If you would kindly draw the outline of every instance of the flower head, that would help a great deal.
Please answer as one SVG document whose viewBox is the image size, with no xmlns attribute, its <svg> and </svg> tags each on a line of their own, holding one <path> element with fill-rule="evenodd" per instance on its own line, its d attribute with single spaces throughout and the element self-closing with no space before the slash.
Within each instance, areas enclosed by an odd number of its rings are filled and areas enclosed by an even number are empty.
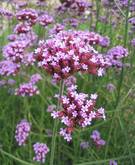
<svg viewBox="0 0 135 165">
<path fill-rule="evenodd" d="M 98 148 L 99 147 L 103 146 L 107 143 L 102 139 L 101 140 L 100 132 L 96 130 L 95 129 L 92 133 L 91 138 Z"/>
<path fill-rule="evenodd" d="M 89 99 L 87 94 L 83 93 L 78 93 L 75 88 L 72 87 L 72 86 L 67 89 L 68 91 L 67 95 L 62 96 L 60 99 L 62 106 L 62 110 L 57 111 L 53 111 L 51 116 L 54 118 L 58 118 L 65 126 L 67 128 L 62 128 L 60 131 L 60 135 L 61 135 L 68 141 L 70 141 L 72 138 L 72 133 L 76 127 L 85 127 L 91 125 L 91 124 L 93 121 L 93 120 L 101 118 L 104 119 L 105 117 L 104 110 L 103 108 L 99 108 L 96 112 L 95 107 L 97 96 L 96 94 L 92 94 Z"/>
<path fill-rule="evenodd" d="M 19 70 L 20 66 L 18 64 L 14 63 L 13 62 L 8 60 L 3 60 L 5 61 L 1 61 L 0 64 L 0 75 L 5 76 L 7 76 L 14 75 L 12 76 L 16 75 Z"/>
<path fill-rule="evenodd" d="M 37 95 L 39 94 L 39 90 L 38 90 L 37 86 L 36 86 L 29 82 L 30 83 L 25 83 L 20 85 L 19 88 L 18 87 L 15 91 L 15 95 L 24 96 L 22 97 L 26 96 L 30 96 Z"/>
<path fill-rule="evenodd" d="M 31 129 L 31 125 L 28 121 L 24 119 L 25 120 L 21 120 L 21 122 L 17 124 L 15 134 L 15 138 L 19 146 L 24 145 L 25 145 L 27 139 L 29 135 Z"/>
<path fill-rule="evenodd" d="M 20 21 L 24 21 L 31 25 L 35 24 L 37 20 L 38 16 L 37 12 L 33 9 L 21 9 L 23 10 L 19 10 L 16 14 L 16 18 Z"/>
<path fill-rule="evenodd" d="M 34 144 L 33 147 L 35 154 L 34 158 L 32 159 L 38 162 L 44 163 L 45 161 L 46 156 L 49 151 L 49 149 L 46 144 L 42 143 L 38 143 L 38 142 Z"/>
</svg>

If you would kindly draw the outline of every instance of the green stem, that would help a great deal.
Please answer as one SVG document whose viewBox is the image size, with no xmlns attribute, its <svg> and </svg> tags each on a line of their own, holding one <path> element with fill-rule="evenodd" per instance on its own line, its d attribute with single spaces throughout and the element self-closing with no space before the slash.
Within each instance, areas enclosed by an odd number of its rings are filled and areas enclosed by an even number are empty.
<svg viewBox="0 0 135 165">
<path fill-rule="evenodd" d="M 130 0 L 128 0 L 128 6 L 126 12 L 125 23 L 125 27 L 124 40 L 124 44 L 123 44 L 125 48 L 127 46 L 128 32 L 128 23 L 129 9 Z M 124 68 L 123 66 L 121 72 L 120 76 L 120 80 L 118 84 L 118 93 L 116 101 L 116 108 L 118 104 L 120 99 L 121 90 L 124 77 Z M 124 60 L 123 58 L 123 62 L 124 64 Z"/>
<path fill-rule="evenodd" d="M 19 162 L 24 165 L 35 165 L 31 163 L 29 163 L 16 157 L 11 154 L 4 151 L 5 150 L 0 149 L 0 153 L 6 156 Z"/>
<path fill-rule="evenodd" d="M 96 28 L 95 26 L 96 30 L 95 28 L 96 32 L 98 29 L 99 18 L 100 10 L 100 4 L 99 0 L 96 0 Z"/>
<path fill-rule="evenodd" d="M 55 120 L 54 123 L 53 133 L 51 147 L 51 154 L 50 161 L 50 165 L 54 165 L 55 150 L 56 146 L 57 131 L 59 122 L 58 120 Z M 62 96 L 64 89 L 64 82 L 65 81 L 61 80 L 60 85 L 59 95 L 57 107 L 57 111 L 60 109 L 61 105 L 59 98 Z"/>
</svg>

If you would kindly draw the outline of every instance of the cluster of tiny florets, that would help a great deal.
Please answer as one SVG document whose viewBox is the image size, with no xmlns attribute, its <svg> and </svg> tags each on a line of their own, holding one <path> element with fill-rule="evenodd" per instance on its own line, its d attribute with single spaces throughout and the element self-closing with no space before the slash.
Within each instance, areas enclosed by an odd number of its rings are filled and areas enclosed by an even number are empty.
<svg viewBox="0 0 135 165">
<path fill-rule="evenodd" d="M 108 51 L 106 57 L 108 60 L 111 66 L 115 66 L 120 67 L 122 66 L 122 62 L 120 60 L 123 58 L 128 56 L 128 52 L 127 49 L 123 48 L 125 47 L 119 46 L 117 46 L 109 50 Z"/>
<path fill-rule="evenodd" d="M 3 48 L 3 56 L 8 60 L 10 60 L 14 62 L 21 62 L 23 60 L 24 54 L 25 49 L 27 45 L 24 41 L 14 41 L 16 42 L 12 42 L 7 45 Z"/>
<path fill-rule="evenodd" d="M 21 120 L 21 122 L 17 124 L 15 134 L 15 138 L 19 146 L 25 145 L 27 139 L 31 130 L 31 124 L 26 120 Z"/>
<path fill-rule="evenodd" d="M 26 22 L 31 25 L 35 24 L 37 22 L 38 14 L 36 11 L 37 10 L 31 9 L 23 9 L 19 11 L 16 13 L 16 18 L 20 21 Z"/>
<path fill-rule="evenodd" d="M 39 24 L 45 27 L 48 26 L 48 25 L 53 23 L 54 21 L 53 17 L 47 14 L 42 14 L 44 15 L 39 16 L 38 20 Z"/>
<path fill-rule="evenodd" d="M 101 137 L 100 132 L 96 130 L 95 129 L 92 133 L 91 138 L 95 144 L 98 148 L 105 145 L 106 143 Z"/>
<path fill-rule="evenodd" d="M 61 31 L 61 32 L 54 36 L 54 38 L 46 40 L 45 42 L 43 41 L 40 42 L 38 47 L 35 51 L 35 54 L 37 58 L 39 66 L 43 67 L 46 71 L 52 75 L 54 79 L 58 80 L 65 79 L 75 73 L 80 71 L 83 72 L 87 72 L 90 74 L 99 75 L 97 76 L 102 76 L 104 72 L 104 67 L 106 66 L 106 62 L 103 56 L 96 51 L 91 45 L 93 45 L 99 42 L 100 35 L 99 37 L 99 35 L 92 32 L 93 33 L 78 31 L 79 32 L 69 31 Z"/>
<path fill-rule="evenodd" d="M 0 61 L 0 75 L 5 76 L 7 76 L 14 75 L 12 76 L 16 75 L 19 70 L 20 66 L 17 64 L 13 62 L 8 60 L 3 60 L 5 61 Z"/>
<path fill-rule="evenodd" d="M 28 24 L 24 23 L 20 23 L 16 25 L 14 29 L 14 33 L 20 34 L 21 33 L 26 33 L 30 31 L 31 30 L 31 26 Z"/>
<path fill-rule="evenodd" d="M 28 83 L 26 83 L 20 84 L 19 89 L 18 87 L 15 91 L 15 95 L 19 95 L 24 97 L 25 96 L 29 96 L 38 95 L 39 93 L 38 87 L 36 85 L 41 79 L 42 81 L 42 78 L 40 74 L 36 73 L 37 74 L 33 74 L 30 78 Z"/>
<path fill-rule="evenodd" d="M 50 35 L 55 35 L 64 30 L 65 28 L 66 27 L 62 24 L 55 24 L 54 26 L 49 32 Z"/>
<path fill-rule="evenodd" d="M 3 16 L 9 19 L 11 19 L 15 16 L 14 15 L 11 11 L 9 11 L 3 8 L 0 8 L 0 16 Z"/>
<path fill-rule="evenodd" d="M 97 96 L 97 94 L 91 94 L 90 97 L 86 94 L 82 93 L 78 93 L 76 90 L 76 86 L 72 85 L 73 86 L 68 87 L 67 95 L 65 96 L 61 96 L 60 100 L 62 105 L 62 110 L 52 112 L 51 115 L 53 118 L 57 118 L 67 127 L 65 128 L 61 128 L 60 133 L 64 138 L 65 140 L 70 141 L 72 138 L 72 133 L 76 127 L 83 127 L 90 126 L 93 120 L 98 119 L 105 119 L 105 115 L 104 108 L 102 108 L 102 107 L 96 110 L 95 111 L 95 107 Z"/>
<path fill-rule="evenodd" d="M 24 64 L 27 66 L 31 66 L 34 65 L 34 64 L 36 60 L 34 56 L 34 53 L 32 52 L 25 54 L 24 58 L 22 62 Z"/>
<path fill-rule="evenodd" d="M 33 74 L 30 78 L 30 83 L 34 85 L 35 84 L 41 80 L 42 80 L 42 78 L 40 74 L 36 73 L 37 74 Z"/>
<path fill-rule="evenodd" d="M 32 159 L 38 162 L 43 163 L 45 162 L 46 156 L 49 151 L 49 149 L 46 144 L 42 143 L 38 143 L 38 142 L 34 144 L 33 147 L 35 154 L 34 158 Z"/>
<path fill-rule="evenodd" d="M 90 3 L 86 1 L 82 0 L 66 0 L 68 1 L 64 1 L 64 3 L 63 3 L 59 6 L 57 10 L 61 13 L 68 12 L 71 14 L 72 13 L 75 15 L 81 15 L 85 13 L 85 11 L 89 9 L 90 7 Z"/>
<path fill-rule="evenodd" d="M 30 96 L 37 95 L 39 94 L 39 90 L 38 90 L 37 86 L 36 86 L 29 82 L 30 83 L 26 83 L 20 84 L 19 89 L 18 87 L 15 91 L 15 95 L 24 96 L 22 97 L 26 96 Z"/>
</svg>

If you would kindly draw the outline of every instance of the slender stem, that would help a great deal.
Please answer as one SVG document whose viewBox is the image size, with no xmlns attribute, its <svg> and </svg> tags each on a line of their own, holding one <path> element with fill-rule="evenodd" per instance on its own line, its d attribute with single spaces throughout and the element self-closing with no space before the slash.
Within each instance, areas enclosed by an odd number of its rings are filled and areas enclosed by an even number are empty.
<svg viewBox="0 0 135 165">
<path fill-rule="evenodd" d="M 53 133 L 51 147 L 51 154 L 50 161 L 50 165 L 54 165 L 54 164 L 53 161 L 54 163 L 55 152 L 56 144 L 57 132 L 59 121 L 57 120 L 55 120 L 54 123 Z M 60 83 L 59 98 L 61 98 L 62 95 L 64 90 L 64 82 L 62 79 Z M 58 98 L 57 108 L 57 112 L 59 110 L 61 106 L 60 99 L 59 100 Z"/>
<path fill-rule="evenodd" d="M 124 40 L 124 44 L 123 44 L 125 48 L 127 46 L 128 32 L 128 23 L 129 9 L 130 0 L 128 0 L 128 6 L 126 11 L 125 26 Z M 121 89 L 124 77 L 124 68 L 122 65 L 122 68 L 120 76 L 120 80 L 118 84 L 118 93 L 116 101 L 116 108 L 118 104 L 120 99 Z M 123 58 L 123 62 L 124 64 L 124 60 Z"/>
<path fill-rule="evenodd" d="M 96 30 L 95 28 L 96 32 L 98 29 L 99 18 L 100 10 L 100 4 L 99 0 L 96 0 L 96 28 L 95 26 Z"/>
<path fill-rule="evenodd" d="M 22 160 L 19 158 L 5 151 L 0 148 L 0 153 L 5 156 L 10 158 L 22 164 L 23 165 L 33 165 L 35 164 L 27 162 L 23 160 Z"/>
<path fill-rule="evenodd" d="M 120 5 L 116 2 L 118 1 L 114 0 L 114 2 L 116 6 L 124 18 L 125 17 L 127 16 L 125 14 L 120 7 Z"/>
</svg>

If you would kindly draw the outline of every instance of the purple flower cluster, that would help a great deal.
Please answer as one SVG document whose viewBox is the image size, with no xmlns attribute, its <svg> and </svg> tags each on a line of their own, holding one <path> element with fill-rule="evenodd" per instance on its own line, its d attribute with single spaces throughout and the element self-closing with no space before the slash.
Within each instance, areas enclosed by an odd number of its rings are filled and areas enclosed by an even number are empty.
<svg viewBox="0 0 135 165">
<path fill-rule="evenodd" d="M 91 6 L 91 5 L 88 1 L 80 0 L 67 0 L 59 6 L 57 10 L 61 13 L 68 12 L 71 14 L 72 13 L 75 15 L 80 15 L 84 14 L 86 10 L 88 10 Z"/>
<path fill-rule="evenodd" d="M 64 18 L 64 22 L 63 20 L 64 24 L 67 24 L 68 26 L 68 24 L 75 28 L 79 25 L 79 20 L 75 18 L 66 18 L 65 20 Z"/>
<path fill-rule="evenodd" d="M 4 76 L 8 76 L 12 75 L 15 76 L 19 70 L 20 66 L 18 64 L 14 63 L 13 62 L 8 60 L 3 60 L 5 61 L 0 61 L 0 75 Z"/>
<path fill-rule="evenodd" d="M 14 41 L 16 42 L 12 42 L 7 45 L 3 48 L 3 54 L 5 58 L 5 59 L 10 60 L 17 63 L 22 61 L 24 57 L 24 51 L 27 45 L 27 43 L 23 41 Z"/>
<path fill-rule="evenodd" d="M 39 44 L 38 48 L 35 50 L 35 54 L 39 62 L 39 66 L 41 66 L 49 73 L 53 76 L 53 78 L 59 81 L 61 79 L 65 79 L 76 72 L 80 71 L 84 72 L 88 72 L 90 74 L 99 75 L 97 76 L 102 76 L 104 72 L 104 67 L 107 65 L 105 60 L 103 56 L 96 51 L 92 46 L 93 45 L 100 42 L 99 41 L 100 36 L 97 34 L 92 32 L 74 31 L 61 31 L 56 35 L 52 38 L 45 41 L 41 41 Z"/>
<path fill-rule="evenodd" d="M 95 107 L 97 96 L 97 94 L 91 94 L 89 99 L 87 94 L 83 93 L 78 93 L 76 89 L 76 86 L 73 85 L 67 88 L 67 95 L 62 96 L 60 99 L 63 109 L 64 110 L 54 111 L 50 114 L 53 118 L 57 118 L 61 120 L 61 124 L 62 123 L 67 127 L 65 128 L 61 128 L 60 131 L 60 135 L 64 137 L 64 139 L 68 141 L 68 142 L 71 141 L 72 137 L 72 133 L 76 127 L 85 127 L 91 125 L 92 121 L 96 119 L 105 119 L 105 115 L 104 110 L 102 107 L 96 110 L 95 111 Z"/>
<path fill-rule="evenodd" d="M 109 47 L 110 43 L 110 39 L 107 37 L 101 37 L 100 42 L 99 44 L 103 47 Z"/>
<path fill-rule="evenodd" d="M 25 145 L 27 139 L 31 130 L 31 124 L 26 120 L 21 120 L 21 122 L 17 124 L 15 134 L 15 138 L 19 146 Z"/>
<path fill-rule="evenodd" d="M 92 133 L 91 137 L 93 141 L 99 149 L 100 147 L 105 145 L 107 143 L 101 138 L 100 133 L 100 132 L 96 130 L 95 129 Z"/>
<path fill-rule="evenodd" d="M 34 65 L 34 64 L 36 60 L 34 56 L 34 53 L 33 52 L 25 54 L 24 58 L 22 62 L 23 64 L 27 66 L 31 66 Z"/>
<path fill-rule="evenodd" d="M 109 165 L 118 165 L 116 161 L 112 160 L 110 160 Z"/>
<path fill-rule="evenodd" d="M 14 16 L 15 15 L 11 12 L 5 9 L 1 8 L 0 9 L 0 15 L 3 16 L 7 17 L 8 19 L 12 19 Z"/>
<path fill-rule="evenodd" d="M 59 23 L 55 24 L 53 28 L 51 30 L 50 28 L 49 34 L 51 35 L 55 35 L 64 30 L 65 28 L 66 27 L 62 24 L 57 24 Z"/>
<path fill-rule="evenodd" d="M 27 22 L 28 24 L 32 26 L 33 25 L 37 22 L 38 14 L 36 11 L 37 10 L 32 9 L 28 8 L 30 9 L 25 9 L 19 10 L 16 14 L 16 18 L 20 21 Z"/>
<path fill-rule="evenodd" d="M 31 26 L 29 26 L 29 24 L 24 23 L 20 23 L 16 25 L 14 29 L 14 33 L 20 34 L 21 33 L 26 33 L 30 31 L 31 30 Z"/>
<path fill-rule="evenodd" d="M 41 74 L 35 73 L 37 74 L 33 74 L 30 78 L 29 82 L 27 83 L 20 84 L 19 88 L 15 90 L 15 95 L 19 95 L 24 97 L 25 96 L 29 96 L 38 95 L 39 93 L 39 91 L 36 85 L 42 78 L 40 75 Z"/>
<path fill-rule="evenodd" d="M 117 46 L 113 48 L 108 51 L 106 57 L 108 60 L 109 62 L 110 60 L 110 65 L 112 66 L 121 67 L 122 66 L 122 62 L 120 60 L 123 58 L 128 56 L 128 52 L 127 49 L 126 49 L 121 46 Z"/>
<path fill-rule="evenodd" d="M 36 73 L 37 74 L 33 74 L 30 79 L 30 83 L 34 85 L 39 81 L 43 79 L 42 78 L 40 74 Z"/>
<path fill-rule="evenodd" d="M 44 163 L 46 158 L 46 156 L 49 151 L 49 149 L 46 144 L 42 143 L 38 143 L 38 142 L 34 144 L 33 147 L 35 154 L 34 158 L 32 159 L 38 162 Z"/>
<path fill-rule="evenodd" d="M 37 95 L 39 94 L 39 90 L 38 90 L 37 86 L 34 85 L 30 83 L 22 83 L 24 84 L 20 84 L 19 89 L 18 87 L 15 91 L 15 95 L 24 96 L 22 97 L 26 96 L 30 96 Z"/>
<path fill-rule="evenodd" d="M 47 14 L 44 14 L 40 16 L 39 15 L 38 20 L 39 24 L 45 27 L 48 26 L 48 25 L 53 23 L 54 21 L 53 17 Z"/>
</svg>

